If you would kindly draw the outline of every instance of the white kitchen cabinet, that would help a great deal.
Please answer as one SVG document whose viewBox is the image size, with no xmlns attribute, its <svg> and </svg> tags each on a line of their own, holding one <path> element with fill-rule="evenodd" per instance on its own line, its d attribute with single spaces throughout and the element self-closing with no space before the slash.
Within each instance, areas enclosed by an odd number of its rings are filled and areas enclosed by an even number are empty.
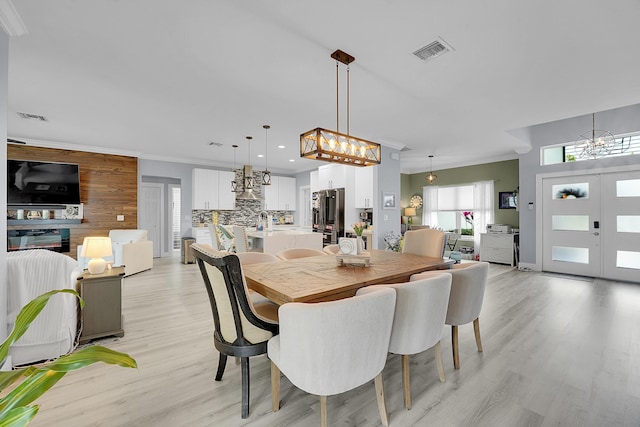
<svg viewBox="0 0 640 427">
<path fill-rule="evenodd" d="M 292 211 L 296 210 L 296 178 L 277 176 L 272 176 L 271 185 L 263 187 L 265 200 L 264 206 L 265 210 L 279 210 Z"/>
<path fill-rule="evenodd" d="M 235 176 L 234 172 L 205 169 L 199 169 L 195 168 L 192 174 L 192 209 L 198 209 L 221 210 L 231 210 L 235 209 L 235 193 L 231 191 L 231 182 Z"/>
<path fill-rule="evenodd" d="M 517 253 L 518 239 L 518 233 L 482 233 L 481 235 L 480 260 L 483 261 L 507 264 L 514 266 L 515 264 L 515 254 Z"/>
<path fill-rule="evenodd" d="M 310 172 L 310 190 L 312 193 L 315 192 L 322 190 L 320 186 L 319 177 L 319 170 L 315 170 Z"/>
<path fill-rule="evenodd" d="M 320 190 L 329 189 L 344 188 L 346 185 L 346 170 L 347 166 L 332 163 L 318 167 L 318 174 L 319 188 Z"/>
<path fill-rule="evenodd" d="M 361 209 L 364 208 L 373 208 L 373 202 L 374 188 L 373 184 L 374 168 L 378 166 L 372 166 L 368 167 L 356 167 L 355 170 L 354 191 L 355 199 L 355 208 Z"/>
<path fill-rule="evenodd" d="M 289 177 L 279 177 L 279 210 L 294 211 L 296 210 L 296 179 Z"/>
</svg>

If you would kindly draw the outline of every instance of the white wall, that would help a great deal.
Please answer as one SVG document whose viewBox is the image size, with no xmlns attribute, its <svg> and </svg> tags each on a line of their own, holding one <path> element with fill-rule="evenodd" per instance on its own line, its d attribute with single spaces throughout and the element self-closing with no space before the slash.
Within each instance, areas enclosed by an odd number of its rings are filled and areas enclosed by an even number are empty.
<svg viewBox="0 0 640 427">
<path fill-rule="evenodd" d="M 381 164 L 374 172 L 374 196 L 375 206 L 373 210 L 373 221 L 374 225 L 373 244 L 373 249 L 385 249 L 384 238 L 385 233 L 392 231 L 396 234 L 400 235 L 400 220 L 401 212 L 400 199 L 401 195 L 400 191 L 401 187 L 400 161 L 392 158 L 393 156 L 399 159 L 400 152 L 398 150 L 382 146 L 381 157 Z M 396 209 L 382 209 L 382 192 L 394 193 L 396 196 Z"/>
<path fill-rule="evenodd" d="M 573 162 L 544 166 L 540 166 L 540 147 L 550 145 L 565 143 L 575 141 L 580 134 L 592 128 L 592 116 L 589 114 L 573 118 L 534 126 L 528 128 L 528 133 L 532 147 L 531 152 L 519 156 L 519 199 L 520 211 L 519 215 L 520 235 L 520 262 L 527 264 L 536 264 L 536 234 L 543 231 L 536 229 L 536 174 L 542 174 L 560 172 L 570 173 L 575 172 L 585 173 L 594 168 L 606 168 L 633 164 L 637 165 L 640 161 L 640 155 L 628 156 L 595 160 Z M 640 131 L 640 104 L 596 113 L 596 128 L 608 130 L 615 135 Z M 530 202 L 534 202 L 534 209 L 529 211 L 528 206 Z"/>
</svg>

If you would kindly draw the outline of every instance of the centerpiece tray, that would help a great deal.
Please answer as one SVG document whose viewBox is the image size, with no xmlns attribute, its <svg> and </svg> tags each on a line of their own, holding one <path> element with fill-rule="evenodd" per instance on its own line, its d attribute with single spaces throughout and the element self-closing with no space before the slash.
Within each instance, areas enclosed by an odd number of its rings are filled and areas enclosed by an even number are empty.
<svg viewBox="0 0 640 427">
<path fill-rule="evenodd" d="M 371 254 L 370 252 L 364 252 L 357 255 L 336 253 L 336 259 L 339 265 L 359 265 L 367 268 L 370 264 Z"/>
</svg>

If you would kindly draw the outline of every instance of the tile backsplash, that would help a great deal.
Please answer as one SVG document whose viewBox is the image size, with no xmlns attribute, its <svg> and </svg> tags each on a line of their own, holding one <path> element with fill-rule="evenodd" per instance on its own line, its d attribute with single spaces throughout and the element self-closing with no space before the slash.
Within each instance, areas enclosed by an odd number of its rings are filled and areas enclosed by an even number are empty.
<svg viewBox="0 0 640 427">
<path fill-rule="evenodd" d="M 206 225 L 213 222 L 213 213 L 218 212 L 218 224 L 227 224 L 240 225 L 250 227 L 255 227 L 258 220 L 259 213 L 263 210 L 261 201 L 251 200 L 236 200 L 236 210 L 231 211 L 227 210 L 220 211 L 210 210 L 192 210 L 192 226 L 197 227 L 202 224 Z M 293 211 L 268 211 L 273 217 L 278 219 L 287 215 L 292 215 Z"/>
</svg>

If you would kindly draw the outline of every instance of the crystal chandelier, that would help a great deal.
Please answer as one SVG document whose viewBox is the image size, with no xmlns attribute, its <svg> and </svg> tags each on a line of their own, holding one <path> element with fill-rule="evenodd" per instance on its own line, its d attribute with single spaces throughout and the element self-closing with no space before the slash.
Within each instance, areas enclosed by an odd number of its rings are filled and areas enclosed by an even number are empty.
<svg viewBox="0 0 640 427">
<path fill-rule="evenodd" d="M 599 130 L 595 129 L 595 115 L 593 112 L 592 117 L 592 130 L 591 130 L 580 135 L 574 146 L 577 157 L 584 158 L 590 158 L 595 159 L 604 157 L 609 155 L 619 148 L 622 153 L 624 150 L 623 144 L 616 141 L 614 135 L 610 132 L 606 130 Z"/>
</svg>

